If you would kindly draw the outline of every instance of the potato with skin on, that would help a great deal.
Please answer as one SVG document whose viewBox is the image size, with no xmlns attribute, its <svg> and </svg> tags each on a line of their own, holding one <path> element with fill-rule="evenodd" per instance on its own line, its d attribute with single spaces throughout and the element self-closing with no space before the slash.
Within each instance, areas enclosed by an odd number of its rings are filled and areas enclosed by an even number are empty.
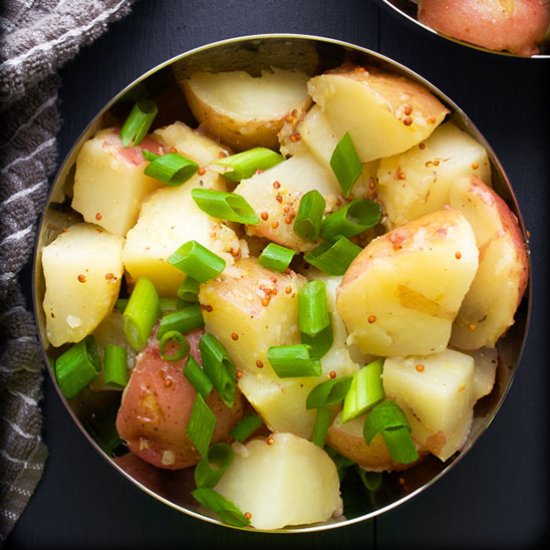
<svg viewBox="0 0 550 550">
<path fill-rule="evenodd" d="M 128 384 L 124 391 L 116 422 L 116 427 L 120 437 L 128 444 L 130 451 L 145 461 L 159 468 L 174 470 L 189 467 L 199 462 L 200 456 L 186 432 L 197 393 L 195 389 L 183 374 L 183 368 L 188 358 L 177 361 L 165 361 L 161 358 L 156 339 L 151 339 L 144 351 L 139 355 Z M 242 418 L 244 410 L 241 394 L 237 391 L 234 407 L 229 408 L 223 403 L 216 392 L 212 391 L 206 399 L 207 404 L 217 417 L 216 427 L 211 442 L 230 441 L 229 430 Z M 201 331 L 195 331 L 187 336 L 192 349 L 197 349 Z M 200 357 L 195 353 L 195 359 L 200 361 Z"/>
<path fill-rule="evenodd" d="M 148 164 L 143 157 L 142 151 L 147 150 L 156 154 L 162 154 L 163 150 L 160 144 L 150 137 L 146 137 L 138 147 L 123 147 L 119 137 L 119 129 L 107 128 L 98 132 L 93 138 L 85 142 L 77 157 L 73 191 L 72 208 L 81 214 L 86 222 L 97 224 L 116 236 L 124 236 L 136 222 L 142 201 L 154 190 L 162 186 L 161 182 L 144 174 L 144 169 Z"/>
<path fill-rule="evenodd" d="M 233 461 L 214 489 L 236 505 L 242 512 L 251 514 L 250 521 L 252 526 L 258 529 L 279 529 L 287 526 L 308 524 L 326 521 L 335 516 L 342 515 L 343 505 L 340 495 L 340 484 L 335 464 L 326 452 L 308 440 L 286 433 L 274 433 L 266 439 L 262 438 L 253 439 L 245 445 L 234 443 L 233 448 L 235 453 Z"/>
<path fill-rule="evenodd" d="M 550 2 L 546 0 L 418 0 L 418 18 L 420 22 L 450 37 L 493 50 L 505 50 L 521 56 L 531 56 L 539 53 L 538 43 L 542 41 L 550 23 Z"/>
<path fill-rule="evenodd" d="M 451 191 L 457 179 L 461 177 L 475 175 L 487 182 L 491 183 L 491 171 L 487 152 L 484 147 L 465 132 L 449 122 L 439 126 L 428 139 L 401 154 L 382 159 L 378 169 L 378 195 L 387 213 L 385 224 L 388 229 L 392 229 L 425 214 L 438 210 L 449 204 Z"/>
<path fill-rule="evenodd" d="M 43 305 L 46 322 L 46 334 L 50 343 L 57 347 L 69 342 L 78 342 L 91 333 L 112 310 L 119 293 L 123 271 L 122 258 L 123 239 L 109 233 L 96 225 L 80 223 L 70 227 L 47 246 L 42 249 L 42 264 L 45 282 L 45 291 Z"/>
<path fill-rule="evenodd" d="M 449 111 L 427 88 L 402 76 L 372 67 L 358 67 L 351 65 L 344 66 L 312 78 L 308 82 L 308 90 L 313 99 L 326 116 L 338 141 L 348 132 L 351 137 L 360 159 L 364 163 L 403 152 L 426 139 L 444 119 Z"/>
<path fill-rule="evenodd" d="M 187 101 L 194 115 L 204 129 L 221 140 L 235 150 L 240 151 L 259 146 L 278 149 L 277 135 L 287 117 L 295 110 L 306 110 L 311 103 L 306 86 L 308 76 L 302 72 L 273 68 L 269 70 L 262 70 L 260 76 L 255 77 L 244 71 L 220 72 L 216 73 L 202 72 L 193 73 L 189 78 L 181 82 Z"/>
<path fill-rule="evenodd" d="M 353 261 L 344 276 L 337 295 L 337 307 L 350 335 L 349 343 L 356 343 L 363 353 L 382 356 L 425 355 L 444 350 L 450 338 L 452 324 L 478 268 L 478 251 L 471 226 L 459 210 L 448 208 L 431 213 L 399 227 L 371 241 Z"/>
<path fill-rule="evenodd" d="M 166 186 L 154 192 L 143 202 L 138 220 L 135 226 L 128 232 L 123 251 L 124 266 L 131 280 L 136 281 L 141 277 L 146 277 L 152 281 L 161 296 L 174 297 L 185 276 L 183 272 L 168 263 L 169 256 L 185 243 L 191 240 L 195 240 L 224 259 L 228 267 L 234 263 L 234 254 L 247 255 L 247 246 L 228 225 L 208 215 L 199 208 L 192 197 L 192 189 L 199 188 L 225 190 L 225 186 L 220 176 L 208 169 L 203 175 L 196 174 L 184 184 L 176 187 Z"/>
<path fill-rule="evenodd" d="M 461 210 L 472 227 L 480 253 L 479 268 L 453 325 L 451 343 L 458 348 L 469 350 L 485 347 L 494 347 L 497 341 L 514 322 L 514 316 L 527 287 L 529 263 L 526 243 L 518 224 L 518 220 L 503 199 L 476 177 L 458 179 L 452 191 L 450 203 L 453 207 Z"/>
</svg>

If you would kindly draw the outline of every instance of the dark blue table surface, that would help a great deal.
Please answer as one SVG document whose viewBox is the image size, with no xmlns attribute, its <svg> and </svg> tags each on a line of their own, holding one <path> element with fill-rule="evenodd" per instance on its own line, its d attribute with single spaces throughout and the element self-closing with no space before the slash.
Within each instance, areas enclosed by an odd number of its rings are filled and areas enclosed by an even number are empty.
<svg viewBox="0 0 550 550">
<path fill-rule="evenodd" d="M 61 109 L 64 123 L 59 138 L 61 160 L 93 116 L 116 92 L 156 64 L 191 48 L 225 38 L 258 33 L 301 33 L 337 38 L 381 52 L 415 70 L 453 99 L 471 118 L 491 144 L 513 184 L 531 239 L 534 303 L 531 326 L 522 363 L 508 397 L 492 425 L 468 455 L 449 474 L 413 500 L 375 520 L 320 533 L 304 535 L 271 535 L 241 532 L 207 524 L 177 512 L 149 497 L 121 477 L 101 458 L 72 423 L 48 379 L 45 386 L 44 437 L 50 451 L 42 481 L 7 543 L 8 548 L 214 548 L 223 547 L 382 548 L 531 548 L 546 538 L 549 512 L 548 455 L 549 322 L 548 313 L 548 194 L 550 179 L 549 60 L 522 60 L 479 52 L 416 30 L 370 0 L 271 0 L 138 0 L 130 17 L 113 25 L 108 33 L 81 53 L 62 70 Z"/>
</svg>

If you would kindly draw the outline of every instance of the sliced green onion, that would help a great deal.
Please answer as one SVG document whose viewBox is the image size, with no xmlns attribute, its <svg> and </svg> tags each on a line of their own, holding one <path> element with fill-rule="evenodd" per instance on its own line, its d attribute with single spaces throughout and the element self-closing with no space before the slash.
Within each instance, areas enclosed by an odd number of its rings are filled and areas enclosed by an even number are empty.
<svg viewBox="0 0 550 550">
<path fill-rule="evenodd" d="M 258 170 L 266 170 L 285 160 L 281 155 L 269 149 L 261 147 L 257 147 L 246 151 L 217 160 L 215 164 L 224 168 L 223 176 L 234 182 L 239 182 L 240 180 L 250 178 Z"/>
<path fill-rule="evenodd" d="M 199 165 L 193 161 L 177 153 L 172 152 L 161 156 L 158 156 L 147 165 L 144 170 L 144 174 L 160 181 L 167 185 L 174 186 L 180 185 L 190 179 L 199 169 Z"/>
<path fill-rule="evenodd" d="M 182 300 L 175 298 L 159 298 L 159 306 L 160 312 L 164 314 L 166 313 L 175 311 L 185 306 L 185 304 Z"/>
<path fill-rule="evenodd" d="M 333 449 L 328 446 L 325 450 L 329 455 L 335 464 L 341 482 L 344 478 L 346 473 L 349 466 L 355 464 L 353 461 L 346 457 L 345 457 Z"/>
<path fill-rule="evenodd" d="M 190 345 L 186 337 L 176 330 L 170 330 L 163 334 L 159 341 L 159 350 L 161 358 L 166 361 L 179 361 L 189 354 L 190 349 Z"/>
<path fill-rule="evenodd" d="M 258 259 L 258 262 L 265 268 L 280 272 L 284 272 L 289 266 L 296 252 L 293 250 L 274 243 L 269 243 L 263 250 Z"/>
<path fill-rule="evenodd" d="M 351 237 L 357 235 L 379 223 L 381 219 L 381 208 L 379 204 L 373 201 L 366 199 L 356 199 L 326 217 L 322 222 L 320 234 L 325 239 L 332 239 L 338 236 Z"/>
<path fill-rule="evenodd" d="M 310 336 L 304 333 L 300 334 L 301 343 L 310 346 L 310 355 L 312 359 L 319 360 L 329 351 L 333 343 L 332 315 L 329 311 L 330 322 L 328 326 L 319 333 L 314 336 Z"/>
<path fill-rule="evenodd" d="M 230 430 L 230 434 L 236 441 L 243 442 L 249 438 L 263 423 L 263 419 L 254 413 L 249 412 Z"/>
<path fill-rule="evenodd" d="M 267 352 L 267 357 L 277 375 L 281 378 L 317 376 L 321 375 L 322 371 L 320 362 L 311 358 L 309 345 L 301 344 L 294 344 L 296 345 L 277 346 L 270 347 Z"/>
<path fill-rule="evenodd" d="M 198 302 L 199 300 L 198 295 L 200 287 L 200 282 L 187 275 L 178 289 L 177 294 L 180 299 L 185 302 Z"/>
<path fill-rule="evenodd" d="M 227 443 L 216 443 L 210 447 L 207 454 L 196 466 L 194 472 L 194 477 L 197 487 L 207 487 L 211 488 L 216 485 L 232 462 L 234 454 L 232 449 Z"/>
<path fill-rule="evenodd" d="M 314 336 L 318 334 L 331 324 L 331 318 L 328 310 L 327 301 L 326 286 L 323 281 L 313 280 L 304 285 L 298 292 L 298 324 L 300 332 L 310 336 Z"/>
<path fill-rule="evenodd" d="M 120 298 L 116 300 L 115 307 L 118 312 L 123 313 L 125 308 L 126 308 L 128 301 L 128 299 L 126 298 Z"/>
<path fill-rule="evenodd" d="M 226 406 L 230 408 L 234 405 L 236 390 L 235 377 L 236 379 L 236 368 L 227 351 L 215 336 L 209 333 L 205 333 L 201 338 L 199 344 L 204 372 L 212 382 L 218 394 Z"/>
<path fill-rule="evenodd" d="M 383 359 L 377 359 L 359 370 L 354 374 L 350 389 L 345 398 L 342 413 L 342 422 L 346 422 L 355 418 L 363 414 L 384 399 L 384 393 L 382 381 L 382 372 L 384 361 Z"/>
<path fill-rule="evenodd" d="M 168 263 L 200 282 L 204 283 L 218 276 L 224 269 L 227 262 L 196 241 L 191 240 L 179 247 L 168 259 Z"/>
<path fill-rule="evenodd" d="M 213 384 L 199 364 L 195 360 L 192 356 L 190 356 L 183 370 L 184 375 L 202 397 L 206 399 L 213 389 Z"/>
<path fill-rule="evenodd" d="M 306 409 L 310 409 L 322 407 L 327 407 L 335 405 L 343 401 L 351 385 L 353 377 L 349 376 L 344 376 L 335 379 L 320 383 L 312 389 L 308 395 L 306 402 Z"/>
<path fill-rule="evenodd" d="M 259 223 L 260 219 L 244 197 L 240 195 L 228 192 L 201 188 L 196 188 L 192 190 L 192 197 L 201 210 L 213 217 L 229 221 L 250 225 L 255 225 Z"/>
<path fill-rule="evenodd" d="M 195 447 L 203 458 L 207 456 L 208 450 L 216 425 L 216 416 L 206 403 L 200 394 L 196 394 L 194 403 L 191 415 L 186 430 L 187 435 Z"/>
<path fill-rule="evenodd" d="M 103 374 L 105 384 L 112 387 L 123 389 L 128 384 L 128 374 L 127 351 L 124 347 L 113 344 L 107 344 L 104 349 L 104 367 Z"/>
<path fill-rule="evenodd" d="M 395 462 L 403 464 L 408 464 L 416 462 L 419 458 L 418 452 L 410 434 L 410 429 L 406 427 L 396 428 L 386 429 L 382 431 L 382 436 L 385 442 L 392 460 Z"/>
<path fill-rule="evenodd" d="M 328 242 L 323 243 L 308 253 L 304 255 L 305 261 L 322 271 L 331 275 L 343 275 L 355 257 L 360 253 L 362 249 L 344 237 L 340 237 L 332 243 Z"/>
<path fill-rule="evenodd" d="M 322 448 L 325 446 L 326 438 L 330 424 L 331 418 L 331 410 L 327 407 L 321 407 L 316 409 L 316 416 L 312 434 L 312 442 Z"/>
<path fill-rule="evenodd" d="M 410 426 L 404 412 L 395 401 L 387 399 L 383 401 L 372 408 L 366 417 L 363 429 L 363 433 L 365 441 L 370 444 L 374 436 L 378 433 L 388 429 L 395 429 L 405 427 L 410 431 Z"/>
<path fill-rule="evenodd" d="M 350 135 L 346 132 L 335 148 L 331 157 L 330 164 L 333 171 L 340 184 L 345 197 L 348 197 L 354 185 L 362 171 L 362 165 Z"/>
<path fill-rule="evenodd" d="M 184 334 L 194 329 L 204 327 L 204 321 L 201 308 L 199 304 L 192 304 L 167 314 L 162 317 L 160 321 L 157 333 L 157 338 L 161 338 L 167 332 L 174 330 Z"/>
<path fill-rule="evenodd" d="M 97 347 L 93 336 L 87 336 L 85 339 L 72 346 L 66 351 L 58 357 L 55 363 L 55 370 L 56 378 L 62 393 L 66 398 L 70 399 L 74 397 L 92 381 L 98 375 L 100 368 L 100 362 Z"/>
<path fill-rule="evenodd" d="M 294 233 L 306 241 L 316 241 L 319 237 L 326 203 L 324 197 L 316 190 L 311 190 L 303 195 L 300 201 L 298 212 L 295 220 L 293 226 Z"/>
<path fill-rule="evenodd" d="M 375 492 L 379 490 L 382 484 L 383 478 L 382 473 L 380 472 L 367 471 L 357 465 L 355 469 L 361 480 L 366 489 L 371 492 Z"/>
<path fill-rule="evenodd" d="M 213 489 L 206 487 L 201 487 L 191 492 L 191 495 L 202 505 L 214 512 L 224 523 L 237 527 L 244 527 L 250 525 L 250 520 L 231 502 Z"/>
<path fill-rule="evenodd" d="M 136 102 L 122 127 L 120 133 L 120 137 L 123 147 L 135 146 L 141 143 L 148 131 L 153 121 L 157 114 L 158 110 L 156 103 L 152 100 L 142 100 Z"/>
<path fill-rule="evenodd" d="M 124 310 L 122 318 L 122 325 L 123 331 L 131 347 L 136 351 L 141 351 L 145 346 L 150 335 L 159 313 L 159 298 L 155 287 L 149 279 L 142 277 L 137 282 Z"/>
</svg>

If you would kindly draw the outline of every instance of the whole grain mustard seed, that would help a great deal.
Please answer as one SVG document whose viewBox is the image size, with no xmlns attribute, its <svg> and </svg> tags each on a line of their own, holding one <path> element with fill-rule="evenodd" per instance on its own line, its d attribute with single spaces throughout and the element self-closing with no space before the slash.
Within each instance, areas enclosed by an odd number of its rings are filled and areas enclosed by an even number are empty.
<svg viewBox="0 0 550 550">
<path fill-rule="evenodd" d="M 232 332 L 231 336 L 232 340 L 236 341 L 237 340 L 239 339 L 239 336 L 237 332 Z"/>
<path fill-rule="evenodd" d="M 279 181 L 275 181 L 273 182 L 273 186 L 275 189 L 279 189 L 281 186 L 280 182 Z"/>
<path fill-rule="evenodd" d="M 474 332 L 476 329 L 476 324 L 472 323 L 468 325 L 468 329 L 470 332 Z"/>
<path fill-rule="evenodd" d="M 372 324 L 372 323 L 376 322 L 377 318 L 376 315 L 372 314 L 368 316 L 368 323 Z"/>
<path fill-rule="evenodd" d="M 413 119 L 409 116 L 408 116 L 403 120 L 403 124 L 406 126 L 408 126 L 412 125 L 413 121 Z"/>
<path fill-rule="evenodd" d="M 263 368 L 264 365 L 262 361 L 258 359 L 257 361 L 256 359 L 256 364 L 257 368 Z"/>
<path fill-rule="evenodd" d="M 335 379 L 337 375 L 337 373 L 333 370 L 331 370 L 328 374 L 328 378 L 331 379 Z"/>
<path fill-rule="evenodd" d="M 271 445 L 270 446 L 274 444 L 274 438 L 271 436 L 269 436 L 266 440 L 267 445 Z"/>
<path fill-rule="evenodd" d="M 456 251 L 455 254 L 455 258 L 457 259 L 461 259 L 462 257 L 462 253 L 460 251 Z"/>
<path fill-rule="evenodd" d="M 95 219 L 98 221 L 102 219 L 102 214 L 99 212 L 98 211 L 95 215 Z"/>
<path fill-rule="evenodd" d="M 206 169 L 204 167 L 200 167 L 197 172 L 198 175 L 204 175 L 206 173 Z"/>
<path fill-rule="evenodd" d="M 417 364 L 415 367 L 416 371 L 419 372 L 424 372 L 425 368 L 426 367 L 422 364 Z"/>
<path fill-rule="evenodd" d="M 246 512 L 245 514 L 244 512 L 244 516 L 246 520 L 250 521 L 251 517 L 252 519 L 252 514 L 250 512 Z"/>
<path fill-rule="evenodd" d="M 79 274 L 77 278 L 80 283 L 85 283 L 86 281 L 86 276 L 83 274 Z"/>
<path fill-rule="evenodd" d="M 479 164 L 477 162 L 473 162 L 471 166 L 472 170 L 477 170 L 479 168 Z"/>
<path fill-rule="evenodd" d="M 110 272 L 108 273 L 106 273 L 104 277 L 105 277 L 106 280 L 111 280 L 115 278 L 114 274 Z"/>
<path fill-rule="evenodd" d="M 242 378 L 244 375 L 243 371 L 239 369 L 236 371 L 236 375 L 237 379 L 242 379 Z"/>
<path fill-rule="evenodd" d="M 269 217 L 269 216 L 268 212 L 264 211 L 265 212 L 262 212 L 260 216 L 262 220 L 266 221 Z"/>
</svg>

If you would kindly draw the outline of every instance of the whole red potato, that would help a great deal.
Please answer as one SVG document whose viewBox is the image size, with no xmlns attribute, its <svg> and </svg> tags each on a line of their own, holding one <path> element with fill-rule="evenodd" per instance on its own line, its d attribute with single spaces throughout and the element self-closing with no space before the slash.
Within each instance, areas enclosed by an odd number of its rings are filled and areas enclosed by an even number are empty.
<svg viewBox="0 0 550 550">
<path fill-rule="evenodd" d="M 518 55 L 529 56 L 539 53 L 538 43 L 542 41 L 550 22 L 550 0 L 418 0 L 418 18 L 420 22 L 448 36 L 496 51 L 505 50 Z"/>
</svg>

